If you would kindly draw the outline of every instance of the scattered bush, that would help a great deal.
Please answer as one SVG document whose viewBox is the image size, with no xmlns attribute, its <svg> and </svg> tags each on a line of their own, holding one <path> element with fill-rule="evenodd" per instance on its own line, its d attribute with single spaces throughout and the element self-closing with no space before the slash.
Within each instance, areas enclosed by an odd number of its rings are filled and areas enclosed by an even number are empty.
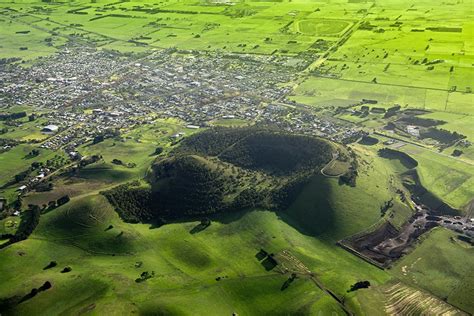
<svg viewBox="0 0 474 316">
<path fill-rule="evenodd" d="M 72 268 L 69 266 L 67 266 L 62 269 L 64 270 L 61 270 L 61 273 L 67 273 L 72 271 Z"/>
<path fill-rule="evenodd" d="M 42 269 L 45 270 L 50 269 L 57 266 L 57 262 L 55 261 L 51 261 L 47 266 Z"/>
<path fill-rule="evenodd" d="M 147 271 L 141 273 L 140 277 L 135 280 L 136 283 L 140 283 L 145 281 L 155 276 L 155 272 L 153 271 L 150 273 Z"/>
<path fill-rule="evenodd" d="M 346 292 L 350 292 L 355 291 L 359 289 L 371 287 L 369 286 L 371 285 L 369 281 L 359 281 L 352 285 L 350 289 Z"/>
</svg>

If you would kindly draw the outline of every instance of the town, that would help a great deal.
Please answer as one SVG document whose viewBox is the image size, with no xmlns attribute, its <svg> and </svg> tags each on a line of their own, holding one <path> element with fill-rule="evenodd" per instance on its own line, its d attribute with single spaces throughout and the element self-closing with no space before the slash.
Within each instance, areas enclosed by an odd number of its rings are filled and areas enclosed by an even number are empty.
<svg viewBox="0 0 474 316">
<path fill-rule="evenodd" d="M 4 67 L 9 70 L 1 73 L 3 86 L 0 90 L 0 101 L 5 104 L 18 105 L 28 104 L 44 112 L 42 116 L 54 130 L 48 133 L 52 136 L 42 143 L 40 147 L 56 150 L 61 148 L 72 153 L 80 145 L 112 130 L 129 130 L 140 124 L 151 124 L 156 117 L 170 117 L 180 119 L 184 126 L 206 127 L 215 119 L 241 119 L 253 123 L 269 123 L 281 125 L 287 131 L 323 136 L 338 141 L 358 135 L 359 131 L 348 125 L 333 119 L 319 117 L 307 107 L 285 99 L 292 87 L 288 84 L 294 79 L 297 69 L 285 65 L 285 57 L 274 57 L 188 51 L 181 52 L 171 49 L 153 52 L 145 56 L 125 56 L 116 52 L 97 51 L 92 47 L 71 45 L 57 55 L 47 58 L 27 69 L 12 65 Z"/>
</svg>

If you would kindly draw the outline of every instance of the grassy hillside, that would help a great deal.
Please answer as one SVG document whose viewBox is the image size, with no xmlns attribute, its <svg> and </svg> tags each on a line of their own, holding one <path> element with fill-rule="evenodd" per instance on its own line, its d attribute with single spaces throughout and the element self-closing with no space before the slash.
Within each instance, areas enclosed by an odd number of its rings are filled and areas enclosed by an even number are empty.
<svg viewBox="0 0 474 316">
<path fill-rule="evenodd" d="M 40 225 L 30 239 L 14 245 L 0 252 L 2 266 L 1 283 L 11 285 L 0 289 L 0 297 L 22 296 L 47 280 L 53 284 L 52 288 L 13 308 L 10 313 L 33 314 L 40 310 L 43 315 L 60 313 L 73 314 L 87 309 L 99 314 L 108 312 L 129 313 L 135 311 L 146 314 L 189 314 L 189 306 L 194 306 L 192 313 L 207 314 L 236 313 L 254 315 L 273 313 L 342 313 L 335 301 L 304 276 L 298 277 L 285 291 L 280 289 L 289 276 L 266 270 L 255 256 L 261 248 L 276 253 L 287 248 L 312 271 L 337 295 L 356 305 L 364 304 L 352 298 L 356 295 L 345 293 L 351 284 L 361 279 L 368 279 L 374 284 L 381 284 L 390 278 L 387 274 L 327 242 L 301 234 L 271 212 L 259 211 L 214 217 L 211 226 L 196 234 L 189 233 L 198 222 L 170 224 L 154 230 L 143 224 L 124 224 L 111 209 L 104 197 L 95 196 L 75 200 L 42 216 Z M 140 283 L 134 281 L 144 271 L 155 271 L 155 277 Z M 53 259 L 59 266 L 46 270 L 42 269 Z M 70 266 L 72 271 L 65 274 L 58 272 L 65 266 Z"/>
<path fill-rule="evenodd" d="M 97 144 L 88 143 L 81 145 L 78 151 L 84 156 L 101 155 L 102 159 L 73 173 L 62 170 L 55 179 L 52 191 L 39 193 L 29 192 L 24 199 L 26 204 L 31 203 L 39 205 L 45 204 L 66 194 L 72 197 L 88 194 L 92 191 L 96 192 L 110 188 L 121 183 L 144 177 L 156 157 L 154 153 L 157 147 L 161 148 L 166 152 L 170 146 L 170 136 L 185 129 L 187 133 L 192 134 L 193 130 L 186 130 L 177 120 L 169 119 L 157 119 L 153 124 L 145 125 L 123 133 L 121 137 L 109 138 Z M 115 159 L 122 161 L 122 165 L 111 163 Z M 0 155 L 9 155 L 11 151 Z M 12 169 L 4 172 L 13 173 Z M 42 158 L 43 151 L 38 157 Z M 17 192 L 11 193 L 15 196 Z M 129 163 L 132 167 L 127 167 Z"/>
<path fill-rule="evenodd" d="M 392 273 L 405 282 L 424 289 L 445 300 L 449 303 L 457 306 L 470 313 L 474 313 L 474 305 L 470 298 L 472 293 L 474 281 L 474 269 L 472 265 L 465 263 L 474 261 L 474 247 L 456 238 L 457 234 L 445 229 L 440 228 L 434 230 L 424 237 L 418 247 L 411 253 L 398 262 L 392 270 Z"/>
<path fill-rule="evenodd" d="M 315 235 L 335 241 L 367 229 L 382 219 L 380 207 L 383 203 L 395 196 L 394 205 L 390 213 L 385 216 L 397 226 L 408 218 L 411 213 L 410 208 L 400 201 L 396 196 L 396 190 L 404 188 L 396 173 L 408 170 L 396 160 L 389 160 L 378 156 L 376 148 L 357 145 L 351 145 L 359 160 L 357 183 L 355 187 L 340 184 L 337 178 L 327 178 L 321 175 L 314 178 L 304 189 L 285 213 L 290 222 L 301 228 L 306 234 Z"/>
<path fill-rule="evenodd" d="M 338 180 L 318 173 L 304 186 L 288 209 L 277 212 L 256 209 L 209 215 L 212 225 L 203 228 L 195 221 L 172 222 L 158 228 L 144 224 L 128 224 L 123 222 L 104 196 L 92 192 L 75 197 L 68 203 L 41 216 L 40 224 L 29 239 L 13 245 L 0 252 L 1 269 L 0 282 L 11 286 L 0 288 L 0 298 L 22 297 L 48 280 L 53 288 L 11 308 L 6 314 L 37 314 L 39 306 L 43 314 L 112 313 L 126 313 L 185 315 L 190 314 L 189 306 L 194 306 L 191 313 L 215 315 L 235 313 L 250 315 L 273 314 L 345 314 L 335 299 L 320 289 L 307 274 L 299 273 L 289 287 L 281 290 L 290 275 L 279 272 L 277 267 L 268 271 L 256 256 L 261 249 L 279 256 L 286 250 L 337 297 L 344 300 L 346 308 L 361 314 L 384 314 L 389 309 L 397 310 L 403 307 L 396 301 L 415 295 L 438 304 L 436 310 L 450 309 L 428 293 L 443 297 L 449 289 L 448 302 L 467 310 L 471 308 L 463 290 L 457 268 L 472 249 L 463 248 L 464 253 L 440 240 L 433 245 L 450 254 L 446 263 L 455 267 L 451 273 L 447 269 L 439 282 L 440 271 L 432 271 L 428 279 L 422 272 L 414 278 L 403 274 L 402 263 L 420 257 L 428 259 L 439 250 L 423 250 L 425 242 L 390 272 L 382 271 L 335 245 L 335 241 L 369 228 L 381 219 L 380 205 L 396 195 L 396 190 L 403 187 L 399 175 L 413 167 L 398 159 L 383 158 L 378 155 L 379 146 L 355 144 L 350 146 L 357 156 L 358 174 L 355 187 L 341 184 Z M 398 226 L 411 214 L 411 210 L 395 198 L 395 206 L 384 216 Z M 195 156 L 201 166 L 215 170 L 221 167 L 220 176 L 229 177 L 232 173 L 226 162 L 221 166 L 215 158 Z M 370 289 L 348 292 L 352 284 L 367 279 L 371 284 Z M 432 307 L 407 300 L 405 305 L 414 310 L 425 311 Z M 153 277 L 141 282 L 136 282 L 145 271 Z M 53 260 L 58 263 L 58 267 L 42 270 Z M 73 270 L 68 273 L 59 273 L 67 265 Z M 419 293 L 411 287 L 421 287 L 428 291 Z M 242 181 L 248 184 L 252 177 L 245 175 Z M 402 280 L 401 289 L 391 289 Z M 468 275 L 467 265 L 463 265 L 464 273 Z M 144 188 L 143 183 L 138 183 L 136 188 Z"/>
</svg>

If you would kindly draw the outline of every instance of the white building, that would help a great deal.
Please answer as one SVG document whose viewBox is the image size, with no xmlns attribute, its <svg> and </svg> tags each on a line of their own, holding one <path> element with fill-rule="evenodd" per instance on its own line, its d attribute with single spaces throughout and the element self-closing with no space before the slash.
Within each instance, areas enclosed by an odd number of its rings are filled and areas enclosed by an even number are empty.
<svg viewBox="0 0 474 316">
<path fill-rule="evenodd" d="M 40 131 L 44 134 L 54 134 L 58 131 L 59 127 L 55 125 L 48 125 L 46 126 Z"/>
</svg>

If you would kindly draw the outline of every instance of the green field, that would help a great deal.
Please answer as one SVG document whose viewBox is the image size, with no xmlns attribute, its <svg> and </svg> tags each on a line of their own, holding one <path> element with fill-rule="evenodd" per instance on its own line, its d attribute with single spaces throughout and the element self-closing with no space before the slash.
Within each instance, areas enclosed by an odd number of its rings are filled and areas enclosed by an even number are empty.
<svg viewBox="0 0 474 316">
<path fill-rule="evenodd" d="M 238 0 L 136 0 L 7 0 L 0 2 L 0 199 L 0 236 L 0 315 L 368 315 L 470 315 L 474 313 L 474 236 L 469 243 L 457 237 L 470 232 L 439 227 L 421 235 L 387 268 L 382 270 L 356 250 L 343 248 L 346 241 L 375 232 L 383 224 L 401 232 L 418 214 L 417 198 L 435 211 L 442 209 L 425 202 L 424 197 L 453 210 L 465 223 L 474 213 L 474 0 L 444 1 L 416 0 Z M 98 56 L 97 70 L 79 65 L 91 78 L 66 78 L 74 62 L 56 70 L 48 57 L 76 52 Z M 59 124 L 58 136 L 66 140 L 54 150 L 41 148 L 51 136 L 40 133 L 43 125 Z M 31 234 L 20 234 L 38 208 L 42 209 L 39 222 Z M 388 230 L 380 240 L 398 242 L 403 238 Z M 38 108 L 31 107 L 37 95 L 51 97 L 51 104 L 41 99 Z M 37 117 L 12 118 L 9 114 L 24 111 Z M 371 286 L 351 291 L 352 285 L 367 280 Z M 48 160 L 45 180 L 34 179 Z M 60 206 L 46 206 L 65 196 L 71 200 Z M 195 63 L 208 57 L 213 71 Z M 34 295 L 47 280 L 53 287 Z M 78 151 L 84 160 L 74 160 L 72 151 Z M 27 192 L 21 193 L 18 187 L 27 184 Z M 53 260 L 56 266 L 44 269 Z"/>
<path fill-rule="evenodd" d="M 406 152 L 419 162 L 418 171 L 423 185 L 430 189 L 430 191 L 449 204 L 456 208 L 461 209 L 471 201 L 474 195 L 473 187 L 474 179 L 472 175 L 474 171 L 474 166 L 455 159 L 447 155 L 439 155 L 427 150 L 410 145 L 402 147 L 402 150 Z"/>
<path fill-rule="evenodd" d="M 422 288 L 445 300 L 449 303 L 458 306 L 468 312 L 472 312 L 474 306 L 472 302 L 469 298 L 471 294 L 473 283 L 473 266 L 464 264 L 474 259 L 474 250 L 472 246 L 455 238 L 458 235 L 450 231 L 440 228 L 433 231 L 423 238 L 420 245 L 411 253 L 396 264 L 392 271 L 395 275 L 408 284 Z"/>
<path fill-rule="evenodd" d="M 126 2 L 99 1 L 95 2 L 78 1 L 66 6 L 40 3 L 36 6 L 25 7 L 21 1 L 3 3 L 4 22 L 9 24 L 0 34 L 5 40 L 2 52 L 5 57 L 18 56 L 32 59 L 40 55 L 45 56 L 54 52 L 56 48 L 73 35 L 78 35 L 103 47 L 128 51 L 146 48 L 162 48 L 173 47 L 205 50 L 222 49 L 235 52 L 267 54 L 278 51 L 284 54 L 296 54 L 311 48 L 312 44 L 320 37 L 333 41 L 349 26 L 350 22 L 343 20 L 345 12 L 351 12 L 355 17 L 362 16 L 358 11 L 368 6 L 364 3 L 342 6 L 337 3 L 326 8 L 309 2 L 302 2 L 297 5 L 297 12 L 293 4 L 284 2 L 244 2 L 231 6 L 210 2 L 186 4 L 178 1 L 168 1 L 156 3 L 150 1 Z M 17 40 L 16 31 L 30 31 L 22 35 L 30 45 L 27 50 L 20 50 L 20 44 Z M 332 19 L 321 21 L 320 17 L 326 14 L 331 15 Z M 44 39 L 52 37 L 51 45 L 47 46 Z M 238 20 L 238 28 L 232 25 Z"/>
<path fill-rule="evenodd" d="M 54 157 L 57 153 L 50 150 L 44 149 L 40 149 L 40 154 L 36 157 L 29 157 L 28 155 L 31 151 L 31 150 L 36 148 L 36 146 L 28 144 L 21 144 L 6 152 L 0 154 L 0 164 L 3 166 L 0 170 L 0 185 L 4 185 L 16 174 L 26 169 L 35 161 L 45 161 Z"/>
<path fill-rule="evenodd" d="M 275 272 L 267 272 L 254 256 L 262 248 L 275 252 L 290 248 L 292 253 L 319 276 L 328 287 L 338 295 L 345 296 L 355 305 L 364 304 L 345 292 L 349 286 L 360 278 L 368 278 L 375 284 L 384 282 L 390 278 L 387 274 L 325 241 L 303 235 L 270 212 L 256 211 L 216 217 L 209 228 L 197 234 L 188 233 L 198 223 L 194 222 L 171 224 L 157 229 L 141 224 L 123 224 L 102 196 L 94 196 L 74 201 L 43 216 L 40 225 L 30 239 L 4 250 L 0 254 L 3 263 L 1 281 L 11 286 L 0 290 L 1 297 L 24 293 L 48 279 L 54 285 L 52 290 L 28 302 L 20 304 L 17 312 L 29 314 L 41 307 L 43 314 L 74 313 L 91 307 L 97 313 L 108 311 L 111 302 L 115 302 L 114 311 L 155 313 L 160 311 L 175 314 L 186 312 L 188 304 L 196 304 L 194 312 L 215 314 L 236 312 L 248 314 L 257 314 L 281 311 L 314 313 L 332 311 L 340 313 L 339 306 L 305 277 L 298 278 L 285 292 L 279 289 L 288 277 Z M 155 277 L 143 283 L 134 282 L 140 273 L 147 270 L 156 272 Z M 44 271 L 41 269 L 52 260 L 57 260 L 59 267 Z M 68 274 L 58 273 L 66 264 L 74 269 Z M 212 297 L 217 298 L 207 305 L 195 303 Z M 140 268 L 134 267 L 137 261 L 143 262 Z M 219 276 L 224 277 L 220 282 L 214 279 Z M 94 291 L 82 291 L 91 286 Z M 109 225 L 113 225 L 113 229 L 105 230 Z"/>
</svg>

